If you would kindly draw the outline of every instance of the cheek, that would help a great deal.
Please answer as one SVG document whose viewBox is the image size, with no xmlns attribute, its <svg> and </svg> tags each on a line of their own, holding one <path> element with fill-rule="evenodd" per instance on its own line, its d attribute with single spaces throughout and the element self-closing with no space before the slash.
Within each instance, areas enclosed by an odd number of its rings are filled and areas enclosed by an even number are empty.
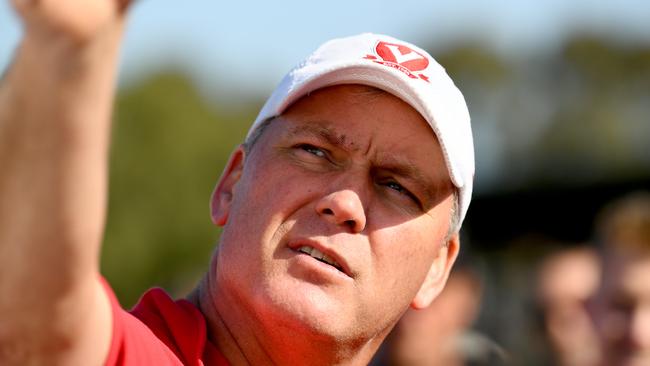
<svg viewBox="0 0 650 366">
<path fill-rule="evenodd" d="M 224 231 L 232 234 L 226 238 L 241 241 L 237 246 L 247 245 L 250 251 L 250 246 L 261 247 L 274 242 L 274 237 L 291 216 L 309 203 L 312 197 L 313 187 L 317 183 L 299 175 L 296 169 L 286 164 L 281 164 L 275 159 L 260 159 L 255 156 L 251 156 L 240 180 L 235 187 L 231 212 Z"/>
<path fill-rule="evenodd" d="M 441 238 L 437 238 L 432 235 L 425 235 L 421 233 L 431 233 L 431 228 L 425 231 L 418 225 L 408 222 L 401 225 L 382 229 L 377 231 L 370 237 L 377 266 L 375 270 L 380 280 L 394 290 L 405 291 L 412 295 L 416 293 L 429 270 L 430 266 L 437 255 L 440 247 Z"/>
<path fill-rule="evenodd" d="M 393 261 L 408 265 L 403 269 L 409 271 L 408 264 L 428 267 L 432 260 L 436 257 L 442 243 L 446 234 L 447 223 L 444 221 L 446 217 L 435 211 L 434 215 L 430 214 L 420 214 L 419 216 L 403 221 L 395 221 L 392 225 L 378 226 L 376 231 L 372 234 L 371 243 L 377 243 L 372 246 L 387 261 Z M 382 215 L 385 217 L 389 215 Z"/>
<path fill-rule="evenodd" d="M 266 149 L 259 154 L 253 155 L 244 170 L 244 174 L 242 178 L 242 195 L 244 199 L 255 201 L 259 203 L 263 202 L 286 201 L 292 196 L 299 192 L 298 188 L 303 188 L 308 185 L 306 183 L 306 177 L 300 175 L 296 168 L 286 163 L 286 161 Z M 261 154 L 267 155 L 264 159 L 260 158 Z"/>
</svg>

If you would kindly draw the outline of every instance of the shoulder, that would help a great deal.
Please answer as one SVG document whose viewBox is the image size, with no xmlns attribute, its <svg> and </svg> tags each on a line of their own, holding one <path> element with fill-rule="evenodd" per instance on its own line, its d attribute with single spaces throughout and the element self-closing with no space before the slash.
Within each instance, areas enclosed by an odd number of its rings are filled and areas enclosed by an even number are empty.
<svg viewBox="0 0 650 366">
<path fill-rule="evenodd" d="M 186 300 L 173 300 L 164 290 L 157 288 L 152 289 L 146 292 L 135 307 L 129 312 L 122 309 L 110 288 L 106 285 L 111 301 L 113 312 L 113 335 L 107 365 L 141 365 L 145 364 L 168 365 L 190 365 L 197 364 L 201 358 L 206 344 L 206 332 L 205 321 L 200 311 Z"/>
</svg>

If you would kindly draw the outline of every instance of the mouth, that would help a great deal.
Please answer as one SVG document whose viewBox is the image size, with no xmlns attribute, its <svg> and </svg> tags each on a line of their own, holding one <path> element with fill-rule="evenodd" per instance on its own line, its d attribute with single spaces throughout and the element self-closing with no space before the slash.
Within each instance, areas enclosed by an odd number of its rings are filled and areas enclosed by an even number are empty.
<svg viewBox="0 0 650 366">
<path fill-rule="evenodd" d="M 313 258 L 319 261 L 332 266 L 338 270 L 344 272 L 343 268 L 338 262 L 328 255 L 323 253 L 317 249 L 306 245 L 304 245 L 298 248 L 299 252 L 309 255 Z"/>
<path fill-rule="evenodd" d="M 288 245 L 291 250 L 300 254 L 309 256 L 318 261 L 331 267 L 341 274 L 347 277 L 353 278 L 348 266 L 343 257 L 339 256 L 339 254 L 322 246 L 318 243 L 310 240 L 297 240 L 292 242 Z"/>
</svg>

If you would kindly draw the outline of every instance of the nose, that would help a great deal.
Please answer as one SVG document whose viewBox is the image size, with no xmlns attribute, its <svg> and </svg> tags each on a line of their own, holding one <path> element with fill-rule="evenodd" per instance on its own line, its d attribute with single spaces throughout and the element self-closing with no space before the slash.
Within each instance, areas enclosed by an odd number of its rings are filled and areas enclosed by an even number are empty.
<svg viewBox="0 0 650 366">
<path fill-rule="evenodd" d="M 351 232 L 356 233 L 362 232 L 365 228 L 366 222 L 365 210 L 361 199 L 357 193 L 351 190 L 347 189 L 333 192 L 321 198 L 316 205 L 316 211 L 320 216 L 329 222 L 339 226 L 347 226 Z"/>
</svg>

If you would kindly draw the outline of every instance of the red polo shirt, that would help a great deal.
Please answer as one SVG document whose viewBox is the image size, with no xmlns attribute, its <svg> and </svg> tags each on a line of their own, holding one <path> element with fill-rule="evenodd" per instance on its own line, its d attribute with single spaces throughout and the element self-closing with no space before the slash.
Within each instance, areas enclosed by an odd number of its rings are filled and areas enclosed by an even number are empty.
<svg viewBox="0 0 650 366">
<path fill-rule="evenodd" d="M 205 319 L 200 311 L 192 304 L 185 300 L 172 300 L 164 290 L 156 288 L 147 291 L 132 310 L 128 312 L 122 309 L 109 285 L 103 281 L 111 303 L 113 318 L 113 334 L 109 353 L 105 365 L 110 366 L 143 366 L 152 365 L 157 366 L 178 365 L 201 366 L 229 366 L 228 362 L 216 347 L 207 338 Z"/>
</svg>

